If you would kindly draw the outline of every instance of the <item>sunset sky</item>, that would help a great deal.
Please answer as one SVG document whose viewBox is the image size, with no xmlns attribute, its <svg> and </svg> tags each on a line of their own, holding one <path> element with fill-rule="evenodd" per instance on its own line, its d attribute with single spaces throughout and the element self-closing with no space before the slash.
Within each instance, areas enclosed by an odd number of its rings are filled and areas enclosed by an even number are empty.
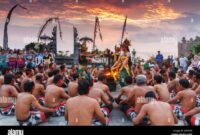
<svg viewBox="0 0 200 135">
<path fill-rule="evenodd" d="M 164 54 L 168 55 L 170 54 L 177 55 L 177 43 L 184 36 L 188 39 L 200 35 L 200 0 L 17 0 L 17 1 L 27 8 L 28 8 L 29 12 L 25 11 L 20 8 L 17 8 L 14 13 L 8 29 L 9 39 L 9 48 L 23 48 L 25 44 L 32 41 L 36 41 L 37 36 L 40 28 L 49 17 L 59 17 L 61 21 L 61 25 L 63 34 L 63 40 L 58 39 L 58 50 L 66 50 L 73 51 L 73 26 L 77 27 L 80 37 L 86 36 L 93 37 L 95 16 L 98 16 L 100 20 L 101 29 L 103 37 L 103 43 L 98 36 L 97 39 L 97 46 L 100 50 L 104 50 L 106 48 L 114 49 L 114 45 L 119 44 L 124 20 L 126 15 L 128 16 L 127 25 L 127 32 L 125 36 L 130 39 L 132 44 L 131 48 L 135 48 L 139 56 L 143 57 L 155 54 L 157 50 L 161 50 Z M 16 0 L 5 0 L 0 0 L 0 45 L 3 45 L 3 30 L 6 17 L 9 10 L 16 4 Z M 50 36 L 53 26 L 53 24 L 46 29 L 45 33 Z"/>
</svg>

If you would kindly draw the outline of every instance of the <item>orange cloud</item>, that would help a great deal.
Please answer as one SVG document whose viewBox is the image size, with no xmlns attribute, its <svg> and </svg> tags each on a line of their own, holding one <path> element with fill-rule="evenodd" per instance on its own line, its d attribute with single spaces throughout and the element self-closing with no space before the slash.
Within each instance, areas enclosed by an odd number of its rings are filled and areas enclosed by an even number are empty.
<svg viewBox="0 0 200 135">
<path fill-rule="evenodd" d="M 101 19 L 100 20 L 112 22 L 120 23 L 124 22 L 125 16 L 126 15 L 128 15 L 128 21 L 129 25 L 134 25 L 142 27 L 148 26 L 149 23 L 153 23 L 162 21 L 163 20 L 171 20 L 176 19 L 182 16 L 182 14 L 177 12 L 171 8 L 169 6 L 165 5 L 163 1 L 159 1 L 153 4 L 147 3 L 134 4 L 127 6 L 129 7 L 118 6 L 114 4 L 110 4 L 103 1 L 104 2 L 96 3 L 82 3 L 76 4 L 69 1 L 66 1 L 59 5 L 60 3 L 56 3 L 59 8 L 56 8 L 55 3 L 47 3 L 50 4 L 46 6 L 41 4 L 38 0 L 35 0 L 35 4 L 26 3 L 25 6 L 29 9 L 30 13 L 28 14 L 24 12 L 20 11 L 15 14 L 19 17 L 27 19 L 38 19 L 36 20 L 44 19 L 57 16 L 65 20 L 75 21 L 79 22 L 80 21 L 90 21 L 88 22 L 94 21 L 94 17 L 97 16 Z M 0 14 L 0 17 L 5 16 L 5 12 L 4 14 Z"/>
<path fill-rule="evenodd" d="M 169 7 L 168 7 L 161 3 L 157 3 L 153 5 L 145 5 L 146 9 L 147 7 L 147 11 L 144 15 L 144 18 L 150 20 L 150 21 L 163 20 L 171 20 L 176 19 L 182 16 L 182 14 L 177 12 Z"/>
</svg>

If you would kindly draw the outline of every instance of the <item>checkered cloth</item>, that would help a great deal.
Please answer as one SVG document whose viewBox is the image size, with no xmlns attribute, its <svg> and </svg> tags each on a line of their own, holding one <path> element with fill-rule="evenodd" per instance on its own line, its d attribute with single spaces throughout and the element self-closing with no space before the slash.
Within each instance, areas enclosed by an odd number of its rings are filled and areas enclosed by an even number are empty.
<svg viewBox="0 0 200 135">
<path fill-rule="evenodd" d="M 46 118 L 44 112 L 36 111 L 35 112 L 31 112 L 30 116 L 27 120 L 23 121 L 18 120 L 19 125 L 22 126 L 35 126 L 39 124 L 44 123 L 46 122 Z"/>
<path fill-rule="evenodd" d="M 196 116 L 189 116 L 185 118 L 186 121 L 189 126 L 200 126 L 200 118 Z"/>
<path fill-rule="evenodd" d="M 179 120 L 182 120 L 183 118 L 184 113 L 188 112 L 188 111 L 184 109 L 179 105 L 171 105 L 173 111 Z"/>
<path fill-rule="evenodd" d="M 137 113 L 136 113 L 134 108 L 132 107 L 128 109 L 126 113 L 126 116 L 131 120 L 137 116 Z"/>
<path fill-rule="evenodd" d="M 92 125 L 95 126 L 103 126 L 103 125 L 99 120 L 95 119 L 92 120 Z M 108 110 L 105 108 L 101 108 L 102 114 L 103 112 L 104 117 L 107 117 L 108 119 L 109 114 Z M 110 123 L 108 122 L 105 124 L 108 125 Z"/>
<path fill-rule="evenodd" d="M 198 107 L 200 107 L 200 95 L 197 96 L 196 105 Z"/>
<path fill-rule="evenodd" d="M 53 114 L 54 117 L 63 116 L 64 116 L 65 112 L 65 102 L 61 102 L 60 105 L 54 108 L 56 110 Z"/>
<path fill-rule="evenodd" d="M 15 115 L 15 105 L 13 104 L 7 107 L 1 108 L 0 109 L 0 114 L 7 116 L 10 116 Z"/>
</svg>

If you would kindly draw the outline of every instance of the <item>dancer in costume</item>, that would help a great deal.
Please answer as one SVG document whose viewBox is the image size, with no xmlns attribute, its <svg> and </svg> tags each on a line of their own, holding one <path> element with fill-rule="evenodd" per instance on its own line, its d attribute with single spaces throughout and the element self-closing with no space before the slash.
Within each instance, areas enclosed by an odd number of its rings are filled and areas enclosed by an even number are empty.
<svg viewBox="0 0 200 135">
<path fill-rule="evenodd" d="M 117 80 L 119 79 L 119 82 L 122 87 L 126 86 L 125 85 L 125 81 L 124 80 L 127 75 L 131 75 L 130 72 L 129 64 L 130 60 L 130 52 L 129 50 L 130 42 L 127 38 L 121 46 L 121 50 L 120 57 L 119 55 L 118 62 L 117 60 L 113 66 L 112 65 L 111 72 L 112 74 L 114 79 Z"/>
</svg>

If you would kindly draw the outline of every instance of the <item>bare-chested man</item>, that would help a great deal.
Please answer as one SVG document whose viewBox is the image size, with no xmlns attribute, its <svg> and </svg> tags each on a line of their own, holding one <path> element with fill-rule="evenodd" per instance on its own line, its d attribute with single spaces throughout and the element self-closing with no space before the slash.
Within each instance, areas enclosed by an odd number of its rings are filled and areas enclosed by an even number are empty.
<svg viewBox="0 0 200 135">
<path fill-rule="evenodd" d="M 68 93 L 70 97 L 74 97 L 78 95 L 78 82 L 80 78 L 79 75 L 80 74 L 74 73 L 72 77 L 73 77 L 73 81 L 70 81 L 68 85 Z"/>
<path fill-rule="evenodd" d="M 198 72 L 194 75 L 196 79 L 196 84 L 197 82 L 198 86 L 195 90 L 196 94 L 198 94 L 199 96 L 200 92 L 200 84 L 199 86 L 200 82 L 200 73 Z"/>
<path fill-rule="evenodd" d="M 192 70 L 189 70 L 188 75 L 187 73 L 187 78 L 189 81 L 191 89 L 194 90 L 198 87 L 197 79 L 196 76 L 196 72 Z"/>
<path fill-rule="evenodd" d="M 195 90 L 195 91 L 197 95 L 197 106 L 200 106 L 200 84 L 199 86 L 200 82 L 200 73 L 198 72 L 195 74 L 196 82 L 198 85 L 198 86 Z"/>
<path fill-rule="evenodd" d="M 0 103 L 0 114 L 5 115 L 14 115 L 15 113 L 15 106 L 14 102 L 18 94 L 18 93 L 16 89 L 13 85 L 14 85 L 14 76 L 11 74 L 7 74 L 5 75 L 4 76 L 4 83 L 1 87 L 0 90 L 0 98 L 2 99 Z"/>
<path fill-rule="evenodd" d="M 177 72 L 177 77 L 180 79 L 186 79 L 187 78 L 186 74 L 185 74 L 183 69 L 179 69 Z"/>
<path fill-rule="evenodd" d="M 37 74 L 36 77 L 35 81 L 35 85 L 34 89 L 32 93 L 36 98 L 37 99 L 44 96 L 45 92 L 45 89 L 43 83 L 42 85 L 43 79 L 43 75 L 41 74 Z"/>
<path fill-rule="evenodd" d="M 121 98 L 125 99 L 124 98 L 126 99 L 130 94 L 133 88 L 134 87 L 132 83 L 133 81 L 131 76 L 126 76 L 125 78 L 125 82 L 126 86 L 121 89 L 120 93 L 116 99 L 115 98 L 116 103 L 120 104 L 118 103 L 120 103 L 122 99 Z M 135 101 L 129 101 L 131 102 L 127 103 L 128 105 L 132 106 L 134 102 Z"/>
<path fill-rule="evenodd" d="M 162 76 L 158 75 L 155 75 L 154 78 L 154 88 L 158 96 L 158 100 L 165 102 L 167 102 L 170 98 L 170 94 L 167 86 L 166 83 L 163 83 L 163 79 Z"/>
<path fill-rule="evenodd" d="M 47 68 L 44 72 L 45 75 L 48 79 L 49 74 L 48 76 L 49 72 L 50 72 L 54 70 L 55 68 L 56 70 L 56 64 L 54 63 L 50 63 Z M 44 69 L 45 69 L 45 68 L 44 67 Z"/>
<path fill-rule="evenodd" d="M 163 82 L 168 83 L 169 82 L 169 78 L 167 69 L 164 67 L 160 70 L 160 75 L 162 76 L 163 80 Z"/>
<path fill-rule="evenodd" d="M 99 74 L 100 72 L 99 67 L 98 67 L 94 68 L 94 69 L 91 74 L 92 74 L 94 81 L 97 81 L 98 79 Z"/>
<path fill-rule="evenodd" d="M 55 69 L 53 70 L 48 73 L 48 77 L 49 77 L 47 80 L 47 86 L 53 84 L 53 80 L 54 76 L 58 74 L 59 72 L 59 70 L 57 69 Z"/>
<path fill-rule="evenodd" d="M 105 84 L 106 80 L 106 76 L 105 75 L 101 73 L 102 74 L 99 74 L 98 78 L 98 82 L 94 83 L 93 88 L 98 88 L 102 90 L 103 90 L 103 91 L 107 98 L 108 99 L 111 101 L 115 100 L 114 99 L 110 91 L 108 86 Z"/>
<path fill-rule="evenodd" d="M 192 90 L 189 88 L 189 81 L 186 79 L 182 79 L 180 80 L 179 81 L 179 86 L 180 92 L 178 92 L 176 96 L 172 99 L 168 101 L 171 105 L 171 103 L 176 103 L 178 99 L 179 101 L 180 99 L 181 105 L 172 105 L 172 108 L 178 119 L 182 119 L 184 113 L 185 113 L 193 109 L 196 105 L 196 93 Z"/>
<path fill-rule="evenodd" d="M 146 73 L 145 73 L 147 80 L 147 85 L 152 85 L 153 75 L 149 67 L 146 68 Z"/>
<path fill-rule="evenodd" d="M 35 85 L 33 81 L 29 80 L 27 80 L 24 84 L 24 92 L 18 94 L 16 105 L 16 118 L 20 126 L 33 126 L 37 125 L 41 123 L 44 123 L 46 120 L 45 112 L 53 112 L 56 110 L 41 106 L 35 97 L 31 94 L 33 90 Z M 37 109 L 40 111 L 30 111 L 30 109 L 32 106 L 32 105 Z"/>
<path fill-rule="evenodd" d="M 150 91 L 148 92 L 147 92 L 145 96 L 145 100 L 147 101 L 147 104 L 144 104 L 141 109 L 139 113 L 136 118 L 132 118 L 134 119 L 132 120 L 134 125 L 138 125 L 142 123 L 142 122 L 146 115 L 147 117 L 148 115 L 149 122 L 144 124 L 146 124 L 156 126 L 171 126 L 177 124 L 178 121 L 175 115 L 171 109 L 170 104 L 161 101 L 157 101 L 156 98 L 156 96 L 154 92 Z"/>
<path fill-rule="evenodd" d="M 54 76 L 53 81 L 54 84 L 48 85 L 46 89 L 45 96 L 45 105 L 48 107 L 56 109 L 56 112 L 53 113 L 53 116 L 64 116 L 65 106 L 65 100 L 69 98 L 69 95 L 65 93 L 64 89 L 61 87 L 63 83 L 63 78 L 60 74 Z"/>
<path fill-rule="evenodd" d="M 169 75 L 169 80 L 170 80 L 167 84 L 168 89 L 170 93 L 170 99 L 172 99 L 179 91 L 178 86 L 179 82 L 177 81 L 180 79 L 176 78 L 176 76 L 175 72 L 169 72 L 168 77 Z"/>
<path fill-rule="evenodd" d="M 33 82 L 33 77 L 34 73 L 33 73 L 32 69 L 27 68 L 25 71 L 26 75 L 23 79 L 21 85 L 21 92 L 25 91 L 23 90 L 24 86 L 23 86 L 26 81 L 28 80 L 32 80 Z"/>
<path fill-rule="evenodd" d="M 94 89 L 92 86 L 92 88 L 89 92 L 88 96 L 97 100 L 101 108 L 101 110 L 104 114 L 105 116 L 109 117 L 111 110 L 112 112 L 113 106 L 113 105 L 111 101 L 109 101 L 102 90 L 103 89 L 97 88 L 95 87 Z"/>
<path fill-rule="evenodd" d="M 148 91 L 152 91 L 155 92 L 153 87 L 151 86 L 147 86 L 146 83 L 146 76 L 144 75 L 138 75 L 136 78 L 136 82 L 137 86 L 133 87 L 133 88 L 127 99 L 121 101 L 120 104 L 120 108 L 125 114 L 128 118 L 132 120 L 135 116 L 136 118 L 137 113 L 139 112 L 141 108 L 144 103 L 145 102 L 140 102 L 143 101 L 145 95 Z M 135 101 L 133 102 L 134 106 L 131 106 L 127 104 L 131 102 L 129 101 Z"/>
<path fill-rule="evenodd" d="M 87 80 L 82 80 L 78 82 L 78 90 L 79 96 L 74 97 L 67 100 L 65 110 L 65 118 L 68 122 L 68 125 L 73 126 L 88 126 L 93 124 L 93 119 L 95 118 L 99 120 L 103 125 L 106 125 L 107 123 L 106 116 L 105 118 L 100 108 L 100 106 L 96 99 L 94 99 L 90 97 L 88 97 L 89 89 L 89 84 Z"/>
</svg>

